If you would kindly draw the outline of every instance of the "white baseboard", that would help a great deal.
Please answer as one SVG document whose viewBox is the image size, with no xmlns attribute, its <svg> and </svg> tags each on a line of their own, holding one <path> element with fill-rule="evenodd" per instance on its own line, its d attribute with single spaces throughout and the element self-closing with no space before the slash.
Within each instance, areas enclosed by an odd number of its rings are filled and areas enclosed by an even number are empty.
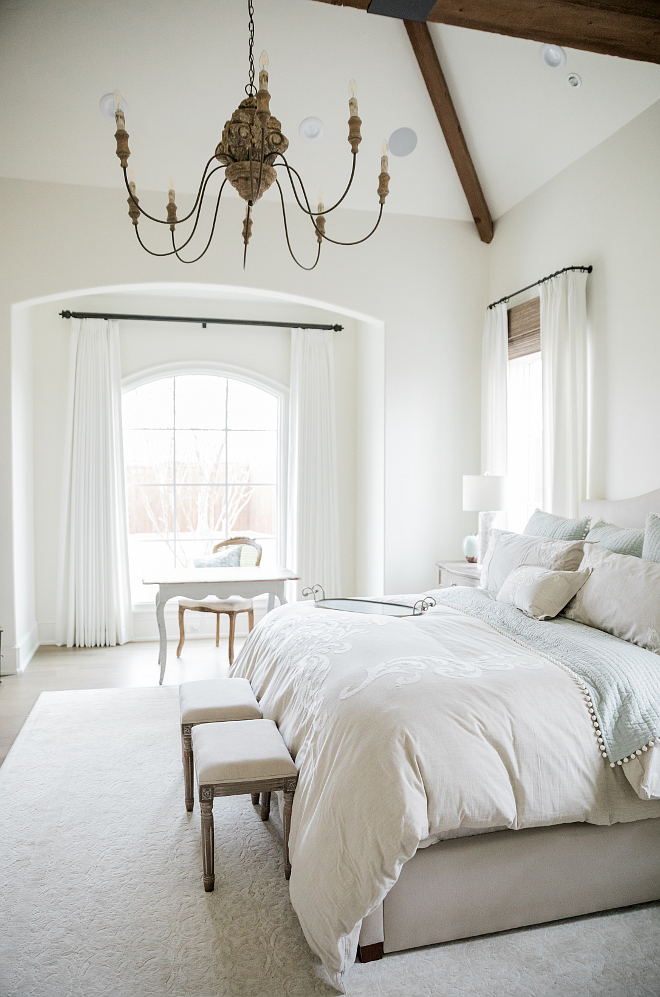
<svg viewBox="0 0 660 997">
<path fill-rule="evenodd" d="M 159 636 L 155 613 L 155 606 L 151 604 L 140 604 L 133 607 L 133 641 L 157 641 Z M 206 613 L 186 612 L 185 617 L 186 640 L 205 638 L 215 637 L 216 618 L 214 614 Z M 165 620 L 168 639 L 179 639 L 178 608 L 175 604 L 171 609 L 165 608 Z M 39 639 L 32 653 L 40 645 L 55 645 L 56 623 L 39 623 L 38 632 Z M 236 619 L 236 636 L 246 636 L 248 632 L 248 622 L 247 613 L 240 613 Z M 265 615 L 267 608 L 267 598 L 254 598 L 255 624 Z M 228 637 L 229 617 L 223 613 L 220 618 L 220 637 Z M 9 664 L 2 671 L 10 672 Z"/>
<path fill-rule="evenodd" d="M 7 648 L 3 653 L 2 664 L 2 674 L 14 674 L 24 671 L 38 648 L 40 643 L 39 638 L 39 628 L 37 623 L 35 622 L 26 635 L 12 647 Z"/>
</svg>

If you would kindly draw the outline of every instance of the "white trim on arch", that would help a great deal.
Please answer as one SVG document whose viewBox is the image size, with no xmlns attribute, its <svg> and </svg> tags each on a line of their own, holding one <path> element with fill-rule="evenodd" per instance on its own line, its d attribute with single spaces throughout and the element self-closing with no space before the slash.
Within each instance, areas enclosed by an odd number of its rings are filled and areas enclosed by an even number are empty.
<svg viewBox="0 0 660 997">
<path fill-rule="evenodd" d="M 288 476 L 288 424 L 289 388 L 281 383 L 254 371 L 239 366 L 208 360 L 210 361 L 176 361 L 152 366 L 122 377 L 122 394 L 147 383 L 168 377 L 196 374 L 213 374 L 217 376 L 241 380 L 270 393 L 278 399 L 278 468 L 277 515 L 278 531 L 277 554 L 278 562 L 283 565 L 286 559 L 287 541 L 287 498 Z"/>
</svg>

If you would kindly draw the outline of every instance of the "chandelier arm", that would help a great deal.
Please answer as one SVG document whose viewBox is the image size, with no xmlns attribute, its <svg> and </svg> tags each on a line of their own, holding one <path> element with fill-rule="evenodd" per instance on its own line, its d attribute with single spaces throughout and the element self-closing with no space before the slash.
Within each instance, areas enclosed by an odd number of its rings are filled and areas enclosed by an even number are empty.
<svg viewBox="0 0 660 997">
<path fill-rule="evenodd" d="M 217 167 L 207 175 L 208 168 L 215 158 L 213 155 L 207 163 L 204 169 L 197 196 L 194 205 L 188 215 L 178 220 L 178 225 L 186 221 L 192 216 L 196 209 L 201 195 L 204 196 L 203 187 L 205 190 L 205 177 L 207 182 L 211 175 L 219 169 L 224 168 L 221 166 Z M 123 168 L 125 184 L 131 201 L 138 207 L 138 203 L 133 196 L 128 180 L 127 167 Z M 151 220 L 161 224 L 169 224 L 169 220 L 162 220 L 150 215 L 142 208 L 140 208 L 140 213 Z"/>
<path fill-rule="evenodd" d="M 351 187 L 354 177 L 356 166 L 356 157 L 357 153 L 353 153 L 353 161 L 351 173 L 347 186 L 344 192 L 337 202 L 332 206 L 328 208 L 324 208 L 323 212 L 315 212 L 311 211 L 302 179 L 296 169 L 289 165 L 284 155 L 281 153 L 279 154 L 288 173 L 290 182 L 295 196 L 299 206 L 303 211 L 313 217 L 317 217 L 321 214 L 326 215 L 340 205 L 347 195 Z M 293 180 L 291 176 L 292 172 L 298 179 L 308 208 L 305 208 L 298 197 Z"/>
<path fill-rule="evenodd" d="M 172 232 L 172 241 L 175 253 L 178 259 L 185 264 L 189 264 L 197 262 L 207 251 L 211 243 L 214 234 L 221 197 L 227 180 L 225 178 L 219 190 L 211 229 L 207 243 L 202 252 L 195 258 L 191 260 L 185 260 L 179 255 L 179 251 L 174 244 L 174 232 Z"/>
<path fill-rule="evenodd" d="M 309 267 L 305 266 L 298 261 L 292 249 L 289 238 L 288 228 L 283 194 L 281 186 L 278 180 L 275 180 L 280 195 L 284 226 L 286 241 L 291 256 L 295 263 L 302 269 L 308 271 L 312 270 L 315 268 L 319 261 L 321 249 L 321 242 L 318 243 L 318 246 L 316 259 L 313 265 Z"/>
<path fill-rule="evenodd" d="M 135 233 L 139 243 L 144 250 L 151 255 L 158 257 L 163 257 L 170 256 L 175 254 L 175 250 L 171 250 L 163 253 L 151 251 L 144 243 L 141 238 L 138 229 L 140 227 L 134 225 Z"/>
<path fill-rule="evenodd" d="M 195 234 L 199 221 L 201 210 L 201 204 L 200 209 L 197 213 L 194 225 L 189 236 L 183 244 L 169 251 L 161 253 L 151 251 L 143 242 L 139 234 L 137 224 L 135 227 L 136 235 L 141 246 L 151 255 L 159 257 L 165 257 L 175 255 L 189 244 Z M 223 167 L 218 167 L 210 173 L 206 180 L 205 188 L 208 183 L 212 174 Z M 174 235 L 172 235 L 172 240 L 174 245 Z M 201 195 L 203 200 L 204 194 Z"/>
<path fill-rule="evenodd" d="M 342 242 L 331 238 L 321 232 L 322 238 L 334 244 L 342 246 L 352 246 L 360 244 L 369 239 L 374 233 L 378 227 L 382 218 L 384 205 L 381 204 L 377 221 L 371 231 L 364 237 L 362 239 L 350 242 Z M 316 230 L 320 232 L 317 228 Z"/>
</svg>

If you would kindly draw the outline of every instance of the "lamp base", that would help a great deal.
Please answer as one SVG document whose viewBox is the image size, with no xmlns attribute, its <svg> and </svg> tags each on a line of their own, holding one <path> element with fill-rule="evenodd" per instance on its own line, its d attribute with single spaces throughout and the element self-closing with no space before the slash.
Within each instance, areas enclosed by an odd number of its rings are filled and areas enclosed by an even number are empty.
<svg viewBox="0 0 660 997">
<path fill-rule="evenodd" d="M 496 512 L 491 512 L 483 511 L 479 512 L 478 527 L 478 551 L 477 555 L 479 564 L 483 563 L 484 556 L 487 550 L 496 514 Z"/>
</svg>

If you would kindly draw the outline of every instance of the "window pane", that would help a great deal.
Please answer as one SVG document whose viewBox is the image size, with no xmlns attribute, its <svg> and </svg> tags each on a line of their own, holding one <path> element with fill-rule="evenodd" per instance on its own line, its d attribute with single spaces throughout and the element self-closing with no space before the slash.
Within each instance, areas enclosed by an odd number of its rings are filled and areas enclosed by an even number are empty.
<svg viewBox="0 0 660 997">
<path fill-rule="evenodd" d="M 185 428 L 220 429 L 225 427 L 226 379 L 213 375 L 187 375 L 176 377 L 175 395 L 176 405 L 176 425 L 178 429 Z"/>
<path fill-rule="evenodd" d="M 153 483 L 164 484 L 173 481 L 173 430 L 149 429 L 127 429 L 123 433 L 126 480 L 127 484 L 138 483 Z"/>
<path fill-rule="evenodd" d="M 213 547 L 225 537 L 218 537 L 213 539 L 203 540 L 185 540 L 177 542 L 177 567 L 185 567 L 194 568 L 194 559 L 211 555 Z"/>
<path fill-rule="evenodd" d="M 254 429 L 277 430 L 278 402 L 276 397 L 268 392 L 238 380 L 231 379 L 228 383 L 228 407 L 227 422 L 228 428 L 237 430 Z"/>
<path fill-rule="evenodd" d="M 153 536 L 168 539 L 172 538 L 174 521 L 173 512 L 173 490 L 171 486 L 147 485 L 128 485 L 127 490 L 128 518 L 129 522 L 129 533 L 140 535 L 144 538 Z"/>
<path fill-rule="evenodd" d="M 196 483 L 221 483 L 225 481 L 225 430 L 176 430 L 176 468 L 177 485 L 185 482 Z"/>
<path fill-rule="evenodd" d="M 246 534 L 259 539 L 258 534 L 273 535 L 276 530 L 276 489 L 274 485 L 267 486 L 253 486 L 249 488 L 229 487 L 230 524 L 229 528 L 230 532 L 236 535 Z M 232 505 L 231 494 L 233 490 L 242 492 L 241 498 Z"/>
<path fill-rule="evenodd" d="M 171 571 L 175 566 L 173 543 L 159 540 L 149 540 L 145 541 L 139 536 L 130 536 L 129 541 L 129 554 L 131 589 L 133 602 L 154 602 L 158 589 L 155 585 L 143 586 L 142 581 L 143 576 L 148 574 L 157 577 L 159 573 Z"/>
<path fill-rule="evenodd" d="M 182 541 L 194 539 L 205 540 L 216 537 L 221 538 L 226 537 L 225 516 L 225 486 L 184 485 L 176 487 L 177 519 L 177 529 L 178 539 Z"/>
<path fill-rule="evenodd" d="M 241 432 L 229 431 L 227 444 L 228 458 L 227 476 L 230 483 L 275 483 L 277 479 L 277 433 L 273 431 L 269 432 L 254 431 L 250 432 Z"/>
<path fill-rule="evenodd" d="M 123 425 L 125 429 L 154 428 L 174 428 L 174 378 L 163 378 L 143 385 L 123 395 L 122 408 Z"/>
</svg>

